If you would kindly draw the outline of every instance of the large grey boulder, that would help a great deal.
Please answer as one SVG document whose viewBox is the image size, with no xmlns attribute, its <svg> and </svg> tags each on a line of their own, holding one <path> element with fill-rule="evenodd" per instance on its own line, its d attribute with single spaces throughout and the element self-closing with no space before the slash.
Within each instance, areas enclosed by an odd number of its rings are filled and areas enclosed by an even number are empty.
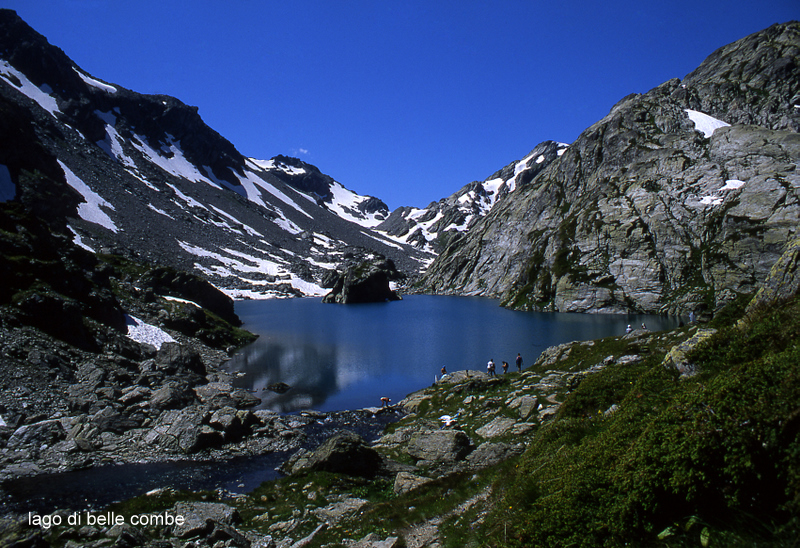
<svg viewBox="0 0 800 548">
<path fill-rule="evenodd" d="M 510 458 L 521 454 L 525 448 L 525 444 L 518 444 L 514 445 L 503 443 L 499 443 L 485 442 L 477 447 L 474 451 L 467 456 L 467 461 L 472 469 L 482 469 L 494 466 Z"/>
<path fill-rule="evenodd" d="M 313 452 L 303 454 L 287 465 L 292 474 L 304 473 L 318 470 L 345 474 L 355 476 L 373 477 L 379 470 L 382 464 L 382 459 L 379 453 L 372 448 L 358 435 L 350 431 L 343 431 L 331 436 Z"/>
<path fill-rule="evenodd" d="M 413 435 L 409 442 L 407 452 L 418 461 L 451 463 L 462 459 L 471 451 L 471 443 L 466 433 L 460 430 L 435 430 L 419 432 Z"/>
</svg>

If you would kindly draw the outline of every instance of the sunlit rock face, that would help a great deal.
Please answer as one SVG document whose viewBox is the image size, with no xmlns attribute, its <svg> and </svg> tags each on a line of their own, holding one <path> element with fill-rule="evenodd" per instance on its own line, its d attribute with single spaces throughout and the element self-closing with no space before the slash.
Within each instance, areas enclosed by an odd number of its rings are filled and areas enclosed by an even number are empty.
<svg viewBox="0 0 800 548">
<path fill-rule="evenodd" d="M 796 237 L 800 216 L 800 175 L 796 172 L 800 156 L 800 70 L 800 23 L 776 25 L 719 50 L 683 80 L 673 79 L 645 94 L 628 96 L 615 105 L 607 116 L 583 132 L 567 150 L 524 187 L 503 198 L 469 233 L 451 242 L 429 269 L 421 285 L 432 292 L 483 295 L 502 299 L 504 305 L 520 309 L 586 312 L 621 312 L 686 313 L 690 310 L 713 310 L 737 294 L 756 291 L 787 244 Z"/>
</svg>

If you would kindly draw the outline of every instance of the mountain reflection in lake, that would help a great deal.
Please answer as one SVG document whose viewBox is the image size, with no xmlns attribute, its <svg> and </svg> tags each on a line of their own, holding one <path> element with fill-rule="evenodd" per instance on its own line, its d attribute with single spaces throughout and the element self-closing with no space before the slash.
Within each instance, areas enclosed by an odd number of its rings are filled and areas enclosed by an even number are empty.
<svg viewBox="0 0 800 548">
<path fill-rule="evenodd" d="M 317 299 L 241 301 L 236 303 L 236 312 L 244 322 L 244 327 L 260 336 L 258 340 L 241 351 L 228 364 L 228 369 L 239 374 L 236 385 L 250 390 L 263 401 L 260 407 L 286 412 L 308 409 L 327 411 L 378 406 L 383 395 L 396 402 L 408 394 L 431 384 L 444 365 L 448 371 L 471 369 L 484 370 L 489 359 L 494 359 L 500 375 L 502 361 L 508 361 L 513 372 L 516 353 L 521 353 L 527 366 L 531 365 L 546 347 L 575 340 L 589 340 L 624 334 L 628 323 L 636 328 L 645 322 L 650 330 L 668 329 L 678 325 L 678 318 L 637 315 L 531 313 L 503 309 L 495 299 L 413 295 L 396 302 L 352 305 L 323 304 Z M 286 383 L 292 388 L 282 395 L 266 388 L 278 382 Z"/>
</svg>

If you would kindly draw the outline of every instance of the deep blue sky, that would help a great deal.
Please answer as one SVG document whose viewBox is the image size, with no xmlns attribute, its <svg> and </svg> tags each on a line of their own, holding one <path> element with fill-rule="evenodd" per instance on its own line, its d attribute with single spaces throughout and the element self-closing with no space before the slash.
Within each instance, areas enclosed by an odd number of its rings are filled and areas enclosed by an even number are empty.
<svg viewBox="0 0 800 548">
<path fill-rule="evenodd" d="M 0 7 L 11 8 L 91 75 L 139 92 L 169 94 L 197 107 L 205 122 L 229 140 L 244 154 L 264 160 L 281 153 L 309 161 L 354 191 L 382 198 L 392 209 L 402 205 L 422 207 L 523 157 L 543 139 L 571 142 L 629 92 L 645 92 L 673 77 L 683 78 L 717 48 L 776 23 L 800 18 L 800 3 L 795 0 L 555 1 L 518 1 L 266 0 L 138 0 L 134 2 L 103 0 L 0 0 Z"/>
</svg>

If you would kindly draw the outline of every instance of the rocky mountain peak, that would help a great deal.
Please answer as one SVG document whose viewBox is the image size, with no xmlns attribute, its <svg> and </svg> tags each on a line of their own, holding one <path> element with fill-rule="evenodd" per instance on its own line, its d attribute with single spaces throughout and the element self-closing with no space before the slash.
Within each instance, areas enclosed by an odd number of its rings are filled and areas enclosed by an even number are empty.
<svg viewBox="0 0 800 548">
<path fill-rule="evenodd" d="M 510 197 L 500 202 L 457 243 L 444 251 L 429 268 L 421 284 L 426 291 L 492 296 L 515 308 L 565 311 L 683 313 L 696 309 L 714 310 L 738 294 L 752 292 L 763 280 L 789 240 L 795 237 L 800 216 L 800 179 L 796 170 L 800 157 L 795 93 L 800 72 L 786 73 L 800 61 L 798 22 L 775 26 L 718 51 L 684 80 L 673 79 L 644 94 L 625 97 L 601 120 L 585 130 L 566 151 Z"/>
<path fill-rule="evenodd" d="M 800 25 L 796 21 L 783 24 L 776 24 L 762 31 L 720 48 L 709 56 L 699 67 L 684 78 L 679 89 L 675 90 L 674 97 L 688 108 L 700 111 L 734 124 L 757 125 L 768 129 L 800 131 L 800 64 Z"/>
<path fill-rule="evenodd" d="M 325 294 L 319 282 L 352 255 L 377 253 L 393 259 L 399 267 L 412 275 L 431 259 L 429 255 L 370 230 L 388 216 L 388 208 L 379 199 L 354 193 L 317 168 L 298 159 L 279 155 L 269 162 L 243 157 L 232 143 L 204 123 L 197 108 L 167 95 L 144 95 L 105 82 L 87 73 L 9 10 L 0 10 L 0 167 L 0 200 L 14 199 L 50 221 L 54 228 L 67 231 L 79 244 L 96 252 L 112 252 L 200 274 L 236 296 L 289 296 Z"/>
</svg>

